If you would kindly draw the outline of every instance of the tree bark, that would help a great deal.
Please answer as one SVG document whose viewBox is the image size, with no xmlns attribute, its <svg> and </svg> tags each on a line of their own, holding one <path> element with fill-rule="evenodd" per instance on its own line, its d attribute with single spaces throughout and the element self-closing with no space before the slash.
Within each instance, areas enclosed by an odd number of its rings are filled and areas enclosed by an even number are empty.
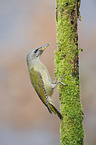
<svg viewBox="0 0 96 145">
<path fill-rule="evenodd" d="M 63 118 L 62 122 L 61 120 L 60 132 L 61 134 L 60 139 L 61 145 L 84 145 L 84 140 L 83 142 L 84 134 L 83 125 L 82 120 L 83 122 L 83 117 L 82 108 L 80 100 L 80 91 L 79 72 L 79 62 L 78 43 L 77 23 L 78 18 L 80 15 L 79 9 L 80 5 L 80 0 L 56 0 L 56 5 L 57 5 L 56 9 L 56 13 L 57 33 L 57 51 L 54 53 L 56 54 L 55 59 L 55 67 L 56 65 L 55 73 L 59 81 L 62 75 L 66 74 L 62 81 L 68 86 L 63 86 L 61 83 L 58 87 L 58 89 L 60 96 L 61 101 L 60 102 L 60 107 Z"/>
</svg>

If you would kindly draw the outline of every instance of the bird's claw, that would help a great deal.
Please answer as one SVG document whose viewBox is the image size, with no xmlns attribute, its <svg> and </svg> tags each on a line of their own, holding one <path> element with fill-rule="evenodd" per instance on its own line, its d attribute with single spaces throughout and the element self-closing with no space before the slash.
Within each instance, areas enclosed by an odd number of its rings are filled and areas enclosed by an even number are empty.
<svg viewBox="0 0 96 145">
<path fill-rule="evenodd" d="M 65 74 L 60 77 L 60 81 L 57 83 L 60 83 L 65 86 L 68 86 L 62 82 L 62 79 L 65 78 L 63 77 L 67 75 Z"/>
</svg>

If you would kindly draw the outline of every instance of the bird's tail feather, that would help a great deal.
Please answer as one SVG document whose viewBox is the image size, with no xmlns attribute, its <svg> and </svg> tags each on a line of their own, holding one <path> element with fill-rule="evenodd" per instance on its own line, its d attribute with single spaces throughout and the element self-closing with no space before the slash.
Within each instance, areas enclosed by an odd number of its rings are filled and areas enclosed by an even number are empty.
<svg viewBox="0 0 96 145">
<path fill-rule="evenodd" d="M 62 121 L 63 118 L 61 114 L 55 107 L 53 104 L 49 103 L 50 108 L 54 114 L 56 114 Z"/>
</svg>

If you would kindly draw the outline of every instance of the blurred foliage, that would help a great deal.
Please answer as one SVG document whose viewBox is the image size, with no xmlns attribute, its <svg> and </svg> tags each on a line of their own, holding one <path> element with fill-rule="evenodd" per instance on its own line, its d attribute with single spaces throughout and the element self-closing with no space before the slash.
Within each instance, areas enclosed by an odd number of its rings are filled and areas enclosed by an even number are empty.
<svg viewBox="0 0 96 145">
<path fill-rule="evenodd" d="M 82 120 L 83 122 L 83 117 L 82 108 L 80 100 L 80 94 L 79 75 L 79 68 L 78 64 L 79 64 L 78 42 L 77 25 L 77 20 L 80 14 L 79 10 L 80 4 L 80 0 L 56 0 L 57 7 L 56 8 L 56 13 L 57 33 L 57 43 L 58 47 L 56 52 L 54 53 L 56 54 L 55 59 L 55 64 L 56 68 L 55 70 L 55 74 L 58 78 L 59 80 L 61 75 L 66 74 L 66 75 L 63 80 L 65 84 L 68 84 L 68 86 L 65 86 L 59 85 L 58 90 L 60 94 L 61 101 L 60 105 L 61 109 L 61 112 L 63 116 L 63 120 L 61 123 L 61 131 L 60 129 L 61 135 L 61 145 L 82 145 L 84 144 L 83 140 L 84 136 L 83 125 Z"/>
</svg>

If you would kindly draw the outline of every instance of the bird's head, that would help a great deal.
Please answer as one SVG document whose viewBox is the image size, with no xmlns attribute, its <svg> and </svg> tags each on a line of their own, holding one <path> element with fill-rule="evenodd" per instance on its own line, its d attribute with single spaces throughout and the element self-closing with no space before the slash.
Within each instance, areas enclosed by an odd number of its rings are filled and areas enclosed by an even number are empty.
<svg viewBox="0 0 96 145">
<path fill-rule="evenodd" d="M 36 48 L 30 51 L 27 56 L 27 61 L 28 61 L 38 58 L 49 45 L 49 43 L 48 43 L 43 46 L 39 48 Z"/>
</svg>

